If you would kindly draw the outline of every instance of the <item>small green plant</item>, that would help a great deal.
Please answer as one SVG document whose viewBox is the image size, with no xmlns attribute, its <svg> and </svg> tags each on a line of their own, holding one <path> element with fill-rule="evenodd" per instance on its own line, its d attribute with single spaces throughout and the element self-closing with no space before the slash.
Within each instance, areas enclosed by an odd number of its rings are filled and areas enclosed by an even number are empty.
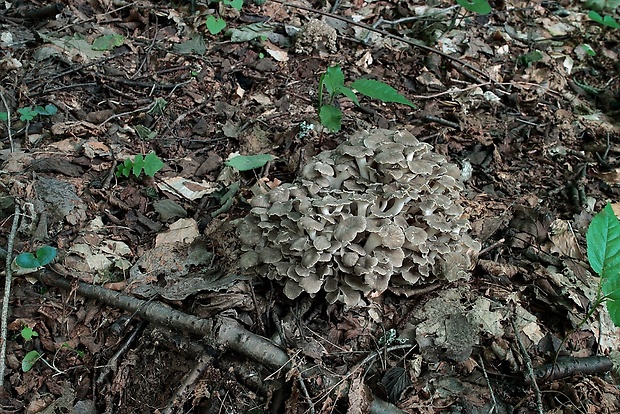
<svg viewBox="0 0 620 414">
<path fill-rule="evenodd" d="M 30 252 L 26 252 L 22 253 L 15 257 L 14 263 L 21 268 L 28 269 L 36 269 L 45 266 L 53 261 L 57 254 L 57 250 L 53 247 L 49 246 L 44 246 L 38 249 L 34 253 Z"/>
<path fill-rule="evenodd" d="M 592 20 L 604 26 L 616 29 L 620 29 L 620 25 L 611 15 L 602 15 L 595 11 L 593 10 L 588 12 L 588 17 Z"/>
<path fill-rule="evenodd" d="M 339 131 L 341 127 L 342 114 L 339 108 L 334 105 L 336 98 L 341 94 L 349 98 L 359 107 L 359 102 L 355 92 L 356 91 L 368 97 L 378 99 L 384 102 L 400 103 L 415 108 L 416 106 L 393 88 L 382 82 L 370 79 L 357 79 L 348 86 L 344 85 L 344 76 L 340 66 L 336 65 L 328 68 L 326 72 L 321 75 L 319 82 L 319 98 L 318 113 L 321 124 L 333 132 Z M 324 94 L 324 90 L 327 95 L 325 100 Z"/>
<path fill-rule="evenodd" d="M 92 49 L 96 51 L 109 51 L 124 44 L 125 38 L 124 36 L 116 34 L 111 35 L 103 35 L 99 37 L 94 40 L 92 45 Z"/>
<path fill-rule="evenodd" d="M 467 10 L 471 12 L 483 15 L 489 14 L 493 10 L 487 0 L 456 0 L 456 3 Z"/>
<path fill-rule="evenodd" d="M 27 326 L 24 326 L 21 331 L 20 333 L 23 339 L 27 341 L 30 341 L 33 337 L 37 337 L 39 336 L 38 332 Z"/>
<path fill-rule="evenodd" d="M 22 361 L 22 371 L 27 372 L 31 369 L 42 356 L 38 351 L 33 350 L 27 353 Z M 25 341 L 30 341 L 33 337 L 37 337 L 39 336 L 38 332 L 27 326 L 24 326 L 20 333 L 22 337 Z"/>
<path fill-rule="evenodd" d="M 52 104 L 49 104 L 44 107 L 43 106 L 27 107 L 20 108 L 16 111 L 20 114 L 20 120 L 23 121 L 28 122 L 32 121 L 35 117 L 39 115 L 44 116 L 49 116 L 53 115 L 57 113 L 57 107 Z M 4 122 L 8 122 L 8 113 L 4 111 L 0 113 L 0 121 Z"/>
<path fill-rule="evenodd" d="M 38 115 L 45 116 L 49 116 L 53 115 L 57 113 L 57 107 L 52 104 L 49 104 L 44 107 L 40 106 L 19 108 L 17 111 L 20 115 L 20 121 L 31 121 Z"/>
<path fill-rule="evenodd" d="M 273 156 L 266 154 L 256 154 L 258 155 L 244 156 L 236 156 L 225 162 L 225 165 L 231 166 L 239 171 L 247 171 L 262 167 L 268 162 L 272 160 Z"/>
<path fill-rule="evenodd" d="M 31 370 L 38 360 L 42 358 L 43 356 L 44 355 L 35 350 L 32 350 L 26 354 L 21 364 L 23 372 L 27 372 Z"/>
<path fill-rule="evenodd" d="M 517 64 L 521 66 L 528 67 L 528 68 L 535 62 L 541 61 L 543 59 L 543 55 L 541 51 L 537 50 L 535 50 L 526 54 L 520 55 L 517 59 Z"/>
<path fill-rule="evenodd" d="M 209 32 L 213 35 L 220 33 L 226 26 L 225 20 L 220 17 L 216 17 L 213 15 L 209 15 L 206 20 L 206 26 Z M 224 5 L 235 9 L 238 11 L 240 11 L 243 5 L 243 0 L 220 0 Z"/>
<path fill-rule="evenodd" d="M 612 321 L 615 325 L 620 327 L 620 223 L 609 203 L 607 206 L 592 219 L 586 235 L 587 245 L 587 254 L 590 265 L 600 278 L 596 297 L 586 320 L 601 303 L 605 302 Z"/>
<path fill-rule="evenodd" d="M 133 160 L 127 159 L 117 167 L 116 176 L 119 177 L 121 176 L 128 177 L 132 172 L 134 176 L 138 177 L 142 171 L 148 176 L 153 177 L 157 172 L 163 168 L 164 164 L 161 160 L 155 153 L 151 152 L 145 156 L 141 154 L 136 155 Z"/>
</svg>

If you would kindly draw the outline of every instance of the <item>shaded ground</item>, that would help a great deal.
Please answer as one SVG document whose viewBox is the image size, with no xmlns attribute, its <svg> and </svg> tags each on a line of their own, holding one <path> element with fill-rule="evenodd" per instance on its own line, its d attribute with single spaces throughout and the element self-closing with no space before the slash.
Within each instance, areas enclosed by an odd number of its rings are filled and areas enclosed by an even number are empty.
<svg viewBox="0 0 620 414">
<path fill-rule="evenodd" d="M 392 34 L 427 42 L 453 60 L 334 19 L 325 19 L 339 31 L 334 44 L 328 34 L 293 45 L 291 30 L 322 16 L 275 2 L 244 5 L 240 14 L 218 5 L 181 5 L 147 2 L 125 4 L 93 2 L 56 5 L 50 14 L 31 14 L 47 4 L 8 8 L 2 12 L 2 104 L 11 119 L 2 126 L 2 229 L 8 235 L 16 201 L 24 212 L 16 240 L 15 252 L 31 251 L 47 243 L 60 249 L 47 276 L 72 279 L 74 290 L 64 290 L 19 277 L 13 281 L 3 412 L 51 412 L 62 409 L 83 412 L 168 412 L 308 412 L 312 403 L 315 412 L 367 412 L 369 391 L 407 412 L 537 412 L 618 412 L 620 399 L 605 357 L 618 349 L 617 332 L 603 311 L 577 329 L 597 291 L 585 259 L 585 231 L 593 214 L 618 196 L 618 34 L 589 21 L 581 8 L 564 3 L 496 3 L 491 15 L 453 18 L 458 10 L 440 2 L 435 10 L 414 2 L 343 2 L 333 13 L 379 27 Z M 320 296 L 291 302 L 275 282 L 223 277 L 220 271 L 235 268 L 237 242 L 231 220 L 245 215 L 257 180 L 273 186 L 294 180 L 300 161 L 335 146 L 356 130 L 374 128 L 406 129 L 472 173 L 462 199 L 475 236 L 484 246 L 470 280 L 444 285 L 421 286 L 407 297 L 387 292 L 364 309 L 329 304 Z M 295 363 L 285 370 L 272 369 L 192 334 L 146 325 L 134 313 L 76 294 L 78 280 L 159 302 L 200 318 L 229 317 L 253 333 L 273 339 Z M 319 130 L 316 113 L 319 75 L 334 63 L 341 66 L 347 82 L 366 76 L 389 84 L 420 106 L 416 109 L 362 98 L 360 108 L 342 98 L 343 128 L 338 134 Z M 569 371 L 564 379 L 540 377 L 541 403 L 537 403 L 526 361 L 538 368 L 552 362 L 561 340 L 568 336 L 560 355 L 583 358 L 596 375 Z M 240 30 L 255 22 L 267 22 L 267 38 L 240 42 L 206 32 L 205 17 L 218 9 L 231 29 Z M 155 177 L 116 178 L 113 173 L 127 157 L 154 151 L 166 165 Z M 223 162 L 235 151 L 245 155 L 267 153 L 278 157 L 264 169 L 229 176 Z M 299 381 L 301 367 L 318 366 L 340 380 L 330 389 L 319 375 Z M 21 122 L 18 109 L 53 104 L 59 112 Z M 91 49 L 96 37 L 112 34 L 125 36 L 121 45 L 101 51 Z M 32 370 L 22 373 L 22 358 L 33 349 L 45 354 Z M 38 331 L 38 337 L 26 342 L 19 334 L 24 325 Z M 315 131 L 300 139 L 303 122 L 316 124 Z M 594 58 L 581 51 L 585 42 L 597 52 Z M 305 7 L 330 11 L 319 4 L 299 3 Z"/>
</svg>

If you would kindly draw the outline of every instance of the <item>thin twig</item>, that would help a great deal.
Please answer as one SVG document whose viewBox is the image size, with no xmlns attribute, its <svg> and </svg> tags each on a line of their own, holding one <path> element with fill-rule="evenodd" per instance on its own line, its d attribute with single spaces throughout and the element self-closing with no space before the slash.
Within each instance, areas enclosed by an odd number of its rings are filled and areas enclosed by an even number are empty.
<svg viewBox="0 0 620 414">
<path fill-rule="evenodd" d="M 10 152 L 12 153 L 15 151 L 11 127 L 11 111 L 8 105 L 3 93 L 1 91 L 0 93 L 0 97 L 5 108 L 7 116 L 7 126 L 8 136 L 10 144 Z"/>
<path fill-rule="evenodd" d="M 483 357 L 479 355 L 479 361 L 488 387 L 493 405 L 489 411 L 489 414 L 491 414 L 495 411 L 497 410 L 497 403 L 494 392 L 492 387 L 486 370 L 484 364 Z"/>
<path fill-rule="evenodd" d="M 526 366 L 528 376 L 531 378 L 536 400 L 537 409 L 539 414 L 544 414 L 541 393 L 537 383 L 533 368 L 532 363 L 527 350 L 521 340 L 519 331 L 517 328 L 513 318 L 511 318 L 511 322 L 515 336 L 517 341 L 524 361 Z"/>
<path fill-rule="evenodd" d="M 0 339 L 2 343 L 0 349 L 0 388 L 4 388 L 4 377 L 6 366 L 5 362 L 6 358 L 7 331 L 8 321 L 9 302 L 10 298 L 12 277 L 12 271 L 11 267 L 13 246 L 18 225 L 20 213 L 19 205 L 15 202 L 15 209 L 11 231 L 8 237 L 6 263 L 5 267 L 6 275 L 1 319 L 1 326 Z"/>
</svg>

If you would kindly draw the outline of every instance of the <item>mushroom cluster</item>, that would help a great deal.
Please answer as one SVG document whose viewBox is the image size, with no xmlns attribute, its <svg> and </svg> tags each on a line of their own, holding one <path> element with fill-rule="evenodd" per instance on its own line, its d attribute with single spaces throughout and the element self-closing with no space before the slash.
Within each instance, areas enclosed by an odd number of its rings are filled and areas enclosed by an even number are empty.
<svg viewBox="0 0 620 414">
<path fill-rule="evenodd" d="M 320 153 L 309 161 L 295 182 L 282 185 L 252 198 L 250 214 L 236 223 L 242 251 L 239 263 L 241 268 L 283 282 L 285 295 L 293 300 L 303 292 L 313 295 L 323 290 L 331 303 L 338 300 L 350 305 L 360 304 L 364 296 L 380 294 L 389 288 L 406 287 L 439 279 L 450 281 L 468 277 L 471 253 L 479 251 L 480 245 L 467 234 L 469 222 L 461 217 L 464 211 L 458 200 L 463 187 L 458 167 L 448 162 L 445 157 L 432 151 L 432 145 L 420 142 L 409 132 L 377 129 L 359 132 L 333 150 Z"/>
</svg>

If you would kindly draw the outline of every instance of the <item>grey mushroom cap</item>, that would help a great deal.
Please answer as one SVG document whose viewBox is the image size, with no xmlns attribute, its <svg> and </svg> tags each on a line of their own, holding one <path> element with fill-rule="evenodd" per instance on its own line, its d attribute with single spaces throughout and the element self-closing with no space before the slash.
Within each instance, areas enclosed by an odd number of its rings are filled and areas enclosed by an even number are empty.
<svg viewBox="0 0 620 414">
<path fill-rule="evenodd" d="M 407 131 L 370 130 L 358 132 L 332 151 L 324 151 L 308 160 L 299 177 L 291 184 L 283 184 L 267 193 L 255 196 L 250 203 L 252 207 L 248 216 L 235 222 L 241 245 L 239 266 L 248 272 L 269 277 L 284 284 L 284 294 L 292 300 L 304 292 L 312 296 L 324 290 L 329 302 L 341 301 L 351 306 L 362 304 L 367 297 L 378 295 L 385 291 L 439 280 L 447 282 L 466 277 L 481 245 L 468 236 L 469 224 L 462 216 L 464 210 L 459 201 L 463 185 L 458 167 L 452 164 L 443 156 L 432 151 L 432 146 L 420 142 Z"/>
</svg>

